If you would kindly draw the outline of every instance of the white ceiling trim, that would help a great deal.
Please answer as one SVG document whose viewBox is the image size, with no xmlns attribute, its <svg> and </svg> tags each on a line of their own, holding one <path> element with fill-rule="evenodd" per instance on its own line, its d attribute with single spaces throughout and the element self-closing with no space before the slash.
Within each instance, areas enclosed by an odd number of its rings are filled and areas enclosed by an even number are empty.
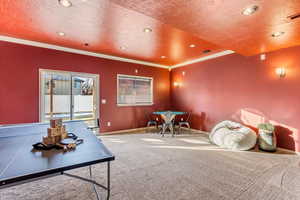
<svg viewBox="0 0 300 200">
<path fill-rule="evenodd" d="M 76 49 L 45 43 L 28 40 L 5 36 L 0 36 L 0 41 L 4 41 L 14 43 L 32 46 L 50 49 L 61 51 L 78 54 L 96 57 L 119 61 L 124 62 L 139 64 L 154 67 L 156 67 L 168 69 L 172 69 L 188 65 L 199 62 L 231 54 L 236 52 L 229 50 L 227 50 L 207 56 L 192 60 L 181 63 L 171 66 L 164 65 L 155 63 L 138 60 L 126 58 L 115 56 L 104 54 L 98 53 L 82 50 Z"/>
<path fill-rule="evenodd" d="M 202 62 L 207 60 L 212 59 L 223 56 L 235 53 L 234 51 L 230 50 L 227 50 L 213 54 L 207 56 L 192 60 L 188 61 L 178 64 L 174 65 L 170 67 L 172 69 L 188 65 L 199 62 Z"/>
<path fill-rule="evenodd" d="M 104 54 L 91 52 L 89 51 L 75 49 L 51 44 L 33 41 L 16 38 L 13 37 L 3 36 L 0 35 L 0 41 L 4 41 L 8 42 L 15 43 L 32 46 L 50 49 L 72 53 L 90 56 L 114 60 L 131 63 L 139 64 L 154 67 L 164 68 L 169 69 L 170 67 L 166 65 L 157 64 L 155 63 L 138 60 L 125 58 L 121 57 Z"/>
</svg>

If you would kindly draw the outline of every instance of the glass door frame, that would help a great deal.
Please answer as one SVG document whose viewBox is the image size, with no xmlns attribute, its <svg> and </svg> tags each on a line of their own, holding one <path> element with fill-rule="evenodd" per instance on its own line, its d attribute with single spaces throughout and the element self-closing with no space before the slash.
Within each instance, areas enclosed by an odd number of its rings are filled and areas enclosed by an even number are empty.
<svg viewBox="0 0 300 200">
<path fill-rule="evenodd" d="M 92 96 L 94 96 L 94 101 L 96 105 L 95 112 L 95 120 L 99 118 L 100 112 L 99 113 L 100 107 L 99 108 L 100 93 L 100 89 L 99 87 L 100 79 L 98 74 L 94 74 L 81 72 L 75 72 L 58 70 L 54 70 L 44 69 L 40 68 L 39 71 L 39 121 L 41 122 L 45 122 L 45 101 L 43 96 L 45 92 L 44 82 L 44 78 L 43 73 L 51 72 L 54 73 L 67 74 L 65 75 L 70 76 L 71 83 L 70 106 L 70 115 L 71 121 L 74 114 L 74 107 L 73 102 L 74 104 L 73 87 L 73 77 L 79 76 L 80 77 L 94 78 L 95 82 L 94 86 L 95 88 L 94 92 L 96 93 Z"/>
</svg>

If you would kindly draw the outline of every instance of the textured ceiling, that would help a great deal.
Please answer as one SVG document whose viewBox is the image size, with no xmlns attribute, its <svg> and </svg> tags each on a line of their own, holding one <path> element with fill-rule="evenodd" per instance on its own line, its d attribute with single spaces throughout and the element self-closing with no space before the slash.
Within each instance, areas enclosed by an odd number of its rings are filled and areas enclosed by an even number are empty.
<svg viewBox="0 0 300 200">
<path fill-rule="evenodd" d="M 244 55 L 251 55 L 296 45 L 300 45 L 300 18 L 291 21 L 286 17 L 300 12 L 300 0 L 271 0 L 249 0 L 147 0 L 71 0 L 72 6 L 67 8 L 60 5 L 57 0 L 24 0 L 20 1 L 0 0 L 0 35 L 8 36 L 52 44 L 106 54 L 168 65 L 173 65 L 228 49 Z M 259 9 L 256 13 L 250 16 L 241 15 L 242 10 L 250 5 L 258 5 Z M 271 34 L 276 31 L 285 31 L 284 35 L 274 39 Z M 152 32 L 147 33 L 142 30 L 147 27 L 151 28 Z M 66 36 L 59 36 L 56 32 L 64 32 Z M 202 53 L 209 48 L 211 53 Z M 194 48 L 189 47 L 190 44 L 196 44 Z"/>
<path fill-rule="evenodd" d="M 149 0 L 145 1 L 135 0 L 112 0 L 113 2 L 129 9 L 135 10 L 146 15 L 154 18 L 196 35 L 203 39 L 228 49 L 233 50 L 244 55 L 252 55 L 297 45 L 300 45 L 300 18 L 291 21 L 286 17 L 296 14 L 300 14 L 300 0 L 200 0 L 187 0 L 183 1 L 177 0 Z M 246 16 L 241 14 L 244 9 L 253 5 L 259 6 L 258 11 L 252 15 Z M 276 38 L 271 37 L 272 33 L 278 31 L 286 32 L 282 37 Z"/>
</svg>

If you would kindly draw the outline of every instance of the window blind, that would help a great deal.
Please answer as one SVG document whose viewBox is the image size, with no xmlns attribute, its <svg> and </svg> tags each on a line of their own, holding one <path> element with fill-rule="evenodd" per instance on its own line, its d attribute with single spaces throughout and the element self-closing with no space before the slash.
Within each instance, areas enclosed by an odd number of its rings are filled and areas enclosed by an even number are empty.
<svg viewBox="0 0 300 200">
<path fill-rule="evenodd" d="M 122 75 L 118 75 L 118 104 L 121 105 L 150 105 L 153 103 L 152 92 L 152 78 L 141 77 L 133 76 Z"/>
</svg>

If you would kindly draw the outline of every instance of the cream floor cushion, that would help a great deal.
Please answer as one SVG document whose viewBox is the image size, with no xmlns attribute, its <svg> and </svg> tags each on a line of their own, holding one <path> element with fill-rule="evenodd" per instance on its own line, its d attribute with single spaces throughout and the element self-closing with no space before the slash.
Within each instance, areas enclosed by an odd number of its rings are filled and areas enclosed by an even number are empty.
<svg viewBox="0 0 300 200">
<path fill-rule="evenodd" d="M 226 148 L 234 150 L 248 150 L 252 148 L 256 145 L 257 137 L 255 131 L 247 127 L 246 127 L 239 123 L 227 120 L 219 123 L 213 128 L 211 132 L 209 137 L 212 143 L 217 145 L 223 148 Z"/>
</svg>

